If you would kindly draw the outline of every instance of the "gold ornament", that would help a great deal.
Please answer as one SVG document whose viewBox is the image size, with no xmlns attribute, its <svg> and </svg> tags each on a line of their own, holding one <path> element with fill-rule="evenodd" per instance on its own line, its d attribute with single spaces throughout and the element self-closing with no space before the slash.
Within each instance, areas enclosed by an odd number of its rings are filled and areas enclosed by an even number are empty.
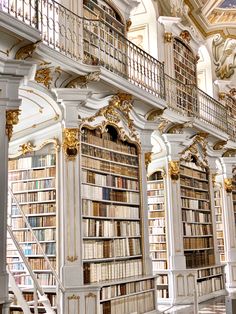
<svg viewBox="0 0 236 314">
<path fill-rule="evenodd" d="M 146 152 L 145 155 L 145 165 L 147 170 L 149 164 L 151 163 L 152 159 L 152 154 L 154 153 L 150 152 Z"/>
<path fill-rule="evenodd" d="M 28 143 L 25 143 L 19 146 L 20 147 L 19 151 L 23 154 L 21 155 L 25 155 L 25 154 L 33 152 L 33 151 L 35 147 L 31 142 L 26 142 Z"/>
<path fill-rule="evenodd" d="M 227 141 L 221 140 L 220 140 L 216 142 L 215 143 L 213 146 L 213 150 L 221 150 L 227 143 Z"/>
<path fill-rule="evenodd" d="M 226 93 L 224 92 L 219 92 L 218 94 L 219 100 L 224 100 L 226 96 Z"/>
<path fill-rule="evenodd" d="M 70 262 L 75 262 L 78 258 L 78 256 L 67 256 L 67 260 Z"/>
<path fill-rule="evenodd" d="M 89 82 L 96 81 L 96 82 L 100 81 L 100 77 L 101 73 L 100 71 L 94 71 L 96 72 L 92 72 L 86 75 L 81 75 L 71 80 L 65 87 L 68 88 L 86 88 Z"/>
<path fill-rule="evenodd" d="M 35 81 L 38 83 L 42 83 L 45 87 L 49 88 L 52 81 L 51 70 L 49 67 L 43 67 L 45 68 L 41 68 L 36 71 L 35 77 Z"/>
<path fill-rule="evenodd" d="M 165 32 L 164 37 L 164 42 L 167 43 L 171 43 L 173 38 L 173 34 L 170 32 Z"/>
<path fill-rule="evenodd" d="M 177 180 L 179 179 L 180 169 L 179 165 L 179 161 L 170 161 L 169 164 L 169 174 L 172 180 Z"/>
<path fill-rule="evenodd" d="M 78 153 L 79 142 L 78 139 L 78 129 L 74 128 L 67 128 L 65 129 L 64 130 L 64 137 L 63 146 L 65 153 L 66 157 L 71 160 L 75 159 Z"/>
<path fill-rule="evenodd" d="M 188 43 L 190 43 L 191 37 L 190 33 L 186 30 L 185 30 L 181 32 L 180 35 L 181 38 Z"/>
<path fill-rule="evenodd" d="M 6 113 L 6 133 L 8 137 L 9 142 L 11 138 L 13 133 L 13 125 L 14 125 L 18 124 L 19 120 L 20 109 L 15 109 L 13 110 L 7 110 Z"/>
<path fill-rule="evenodd" d="M 231 193 L 233 188 L 232 179 L 233 178 L 225 178 L 224 181 L 224 186 L 225 190 L 227 193 Z"/>
<path fill-rule="evenodd" d="M 40 41 L 42 40 L 38 41 L 34 43 L 29 44 L 23 47 L 22 47 L 16 52 L 15 59 L 19 60 L 23 60 L 27 59 L 27 58 L 32 56 L 39 43 L 42 42 Z"/>
</svg>

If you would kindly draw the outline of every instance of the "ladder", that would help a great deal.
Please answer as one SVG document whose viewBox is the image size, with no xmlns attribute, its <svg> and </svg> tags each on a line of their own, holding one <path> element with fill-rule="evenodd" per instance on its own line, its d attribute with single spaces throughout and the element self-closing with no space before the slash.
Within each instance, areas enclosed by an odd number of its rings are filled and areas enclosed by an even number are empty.
<svg viewBox="0 0 236 314">
<path fill-rule="evenodd" d="M 27 257 L 27 245 L 20 242 L 17 239 L 12 228 L 11 221 L 11 215 L 9 215 L 7 229 L 7 269 L 9 276 L 10 289 L 14 294 L 19 305 L 25 314 L 30 314 L 32 306 L 34 309 L 34 313 L 38 314 L 38 308 L 39 304 L 44 309 L 47 314 L 56 314 L 47 296 L 44 291 L 41 283 L 35 272 L 33 270 Z M 12 199 L 17 207 L 17 209 L 23 220 L 27 230 L 27 233 L 37 246 L 37 249 L 43 257 L 45 265 L 47 265 L 47 272 L 50 273 L 53 279 L 53 284 L 54 288 L 57 286 L 64 293 L 64 288 L 50 261 L 45 253 L 43 248 L 37 238 L 29 222 L 11 189 L 9 187 L 9 199 Z M 28 302 L 23 293 L 28 291 L 29 292 L 33 292 L 33 300 Z"/>
</svg>

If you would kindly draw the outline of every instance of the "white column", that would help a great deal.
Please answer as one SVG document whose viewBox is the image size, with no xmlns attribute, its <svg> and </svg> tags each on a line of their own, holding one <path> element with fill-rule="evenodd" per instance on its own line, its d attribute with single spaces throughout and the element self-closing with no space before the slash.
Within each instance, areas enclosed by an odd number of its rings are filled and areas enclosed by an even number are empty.
<svg viewBox="0 0 236 314">
<path fill-rule="evenodd" d="M 29 62 L 12 60 L 13 61 L 0 59 L 0 135 L 1 133 L 0 142 L 0 161 L 1 159 L 0 175 L 0 251 L 0 304 L 2 304 L 2 313 L 0 310 L 0 313 L 7 314 L 9 305 L 8 290 L 8 275 L 6 269 L 6 249 L 7 227 L 7 214 L 8 168 L 8 143 L 12 135 L 13 125 L 17 123 L 18 119 L 18 111 L 21 101 L 18 96 L 19 87 L 23 80 L 24 76 L 28 75 L 32 65 Z"/>
<path fill-rule="evenodd" d="M 232 190 L 230 186 L 232 178 L 232 171 L 235 164 L 235 157 L 221 157 L 221 163 L 223 167 L 223 174 L 221 177 L 221 182 L 223 187 L 222 191 L 223 213 L 223 219 L 225 228 L 224 229 L 225 252 L 226 272 L 226 288 L 236 288 L 236 232 L 235 227 L 236 229 L 233 204 Z M 228 188 L 227 187 L 227 182 L 229 183 Z"/>
</svg>

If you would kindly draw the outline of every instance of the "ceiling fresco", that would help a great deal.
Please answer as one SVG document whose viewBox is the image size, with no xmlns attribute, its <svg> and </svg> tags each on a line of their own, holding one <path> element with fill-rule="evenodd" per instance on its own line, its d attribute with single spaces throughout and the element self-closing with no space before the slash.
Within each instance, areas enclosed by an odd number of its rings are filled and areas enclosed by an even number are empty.
<svg viewBox="0 0 236 314">
<path fill-rule="evenodd" d="M 236 8 L 236 0 L 226 0 L 222 2 L 219 6 L 221 8 Z"/>
</svg>

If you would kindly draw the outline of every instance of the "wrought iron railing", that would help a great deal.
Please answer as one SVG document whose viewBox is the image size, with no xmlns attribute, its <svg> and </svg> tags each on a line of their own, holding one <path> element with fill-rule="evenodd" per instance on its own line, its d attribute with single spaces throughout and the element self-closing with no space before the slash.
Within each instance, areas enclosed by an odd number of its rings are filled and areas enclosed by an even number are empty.
<svg viewBox="0 0 236 314">
<path fill-rule="evenodd" d="M 166 97 L 167 103 L 167 107 L 177 112 L 182 115 L 190 117 L 194 117 L 223 131 L 227 133 L 229 128 L 227 118 L 227 111 L 225 107 L 220 103 L 216 100 L 201 90 L 195 85 L 191 84 L 184 84 L 174 79 L 167 75 L 165 75 Z"/>
<path fill-rule="evenodd" d="M 80 17 L 60 4 L 53 0 L 0 0 L 0 9 L 32 27 L 39 30 L 41 34 L 43 43 L 51 48 L 76 61 L 80 61 L 86 64 L 101 66 L 131 82 L 142 89 L 156 96 L 167 100 L 167 107 L 177 112 L 182 115 L 194 117 L 225 132 L 233 138 L 235 134 L 235 126 L 233 132 L 231 125 L 235 117 L 228 119 L 228 112 L 223 105 L 199 89 L 194 85 L 186 85 L 164 74 L 164 65 L 127 39 L 119 32 L 113 28 L 104 21 L 98 20 L 90 20 Z"/>
<path fill-rule="evenodd" d="M 165 98 L 164 79 L 164 65 L 127 39 L 120 33 L 105 22 L 100 20 L 90 20 L 80 17 L 60 4 L 53 0 L 2 0 L 2 10 L 29 25 L 37 29 L 41 32 L 43 42 L 53 49 L 76 61 L 80 60 L 86 64 L 99 65 L 123 77 L 139 87 L 158 97 Z"/>
</svg>

